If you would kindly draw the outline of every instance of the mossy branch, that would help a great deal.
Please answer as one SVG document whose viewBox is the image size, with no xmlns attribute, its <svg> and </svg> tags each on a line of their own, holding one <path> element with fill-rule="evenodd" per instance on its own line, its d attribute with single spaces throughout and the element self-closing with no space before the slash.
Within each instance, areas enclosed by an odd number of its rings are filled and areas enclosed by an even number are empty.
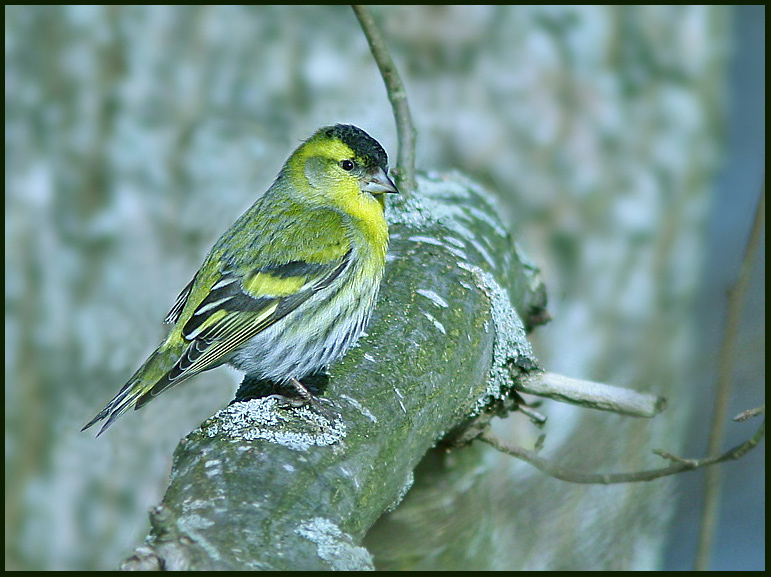
<svg viewBox="0 0 771 577">
<path fill-rule="evenodd" d="M 511 342 L 516 366 L 535 366 L 516 307 L 525 317 L 543 318 L 543 292 L 537 271 L 528 265 L 501 224 L 491 196 L 459 176 L 443 175 L 421 181 L 419 197 L 395 199 L 389 208 L 391 247 L 380 299 L 365 336 L 341 362 L 334 364 L 323 398 L 332 402 L 339 417 L 330 420 L 308 408 L 282 408 L 276 398 L 268 397 L 230 404 L 182 441 L 175 452 L 171 480 L 163 500 L 151 513 L 152 530 L 147 542 L 126 561 L 123 568 L 319 570 L 372 568 L 372 557 L 361 545 L 366 533 L 385 511 L 395 507 L 412 484 L 414 469 L 432 447 L 450 431 L 464 424 L 470 414 L 498 411 L 498 403 L 508 399 L 512 382 L 507 378 L 492 388 L 489 378 L 495 349 L 504 329 L 497 326 L 495 307 L 509 309 L 512 333 L 504 336 Z"/>
</svg>

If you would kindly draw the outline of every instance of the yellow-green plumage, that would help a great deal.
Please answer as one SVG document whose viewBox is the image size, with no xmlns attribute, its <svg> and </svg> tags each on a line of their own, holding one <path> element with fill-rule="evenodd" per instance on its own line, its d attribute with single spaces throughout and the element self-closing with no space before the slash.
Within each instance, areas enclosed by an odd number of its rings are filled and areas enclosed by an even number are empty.
<svg viewBox="0 0 771 577">
<path fill-rule="evenodd" d="M 130 407 L 138 408 L 169 387 L 203 371 L 228 362 L 249 376 L 281 382 L 294 382 L 323 368 L 345 353 L 363 331 L 376 298 L 385 263 L 388 235 L 381 194 L 398 191 L 387 176 L 387 155 L 380 145 L 363 131 L 348 124 L 322 128 L 294 152 L 269 190 L 225 232 L 208 254 L 200 270 L 179 296 L 165 321 L 174 324 L 168 336 L 116 396 L 84 429 L 107 418 L 101 432 Z"/>
</svg>

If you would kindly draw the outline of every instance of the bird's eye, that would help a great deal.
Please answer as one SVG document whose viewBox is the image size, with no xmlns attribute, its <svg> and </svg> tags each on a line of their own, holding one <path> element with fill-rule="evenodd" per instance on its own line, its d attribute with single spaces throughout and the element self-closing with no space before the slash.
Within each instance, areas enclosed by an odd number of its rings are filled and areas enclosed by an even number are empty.
<svg viewBox="0 0 771 577">
<path fill-rule="evenodd" d="M 355 164 L 352 160 L 348 159 L 345 159 L 339 162 L 342 169 L 349 172 L 350 171 L 354 169 L 355 165 Z"/>
</svg>

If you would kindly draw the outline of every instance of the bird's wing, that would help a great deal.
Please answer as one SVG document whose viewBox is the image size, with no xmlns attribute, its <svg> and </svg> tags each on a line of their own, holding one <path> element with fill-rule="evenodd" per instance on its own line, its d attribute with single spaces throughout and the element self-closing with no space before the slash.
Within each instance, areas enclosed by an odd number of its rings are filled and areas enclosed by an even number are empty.
<svg viewBox="0 0 771 577">
<path fill-rule="evenodd" d="M 181 336 L 190 343 L 172 369 L 137 401 L 137 409 L 168 387 L 218 364 L 227 355 L 307 301 L 311 296 L 328 287 L 350 264 L 352 252 L 350 248 L 341 258 L 319 263 L 295 261 L 278 265 L 263 266 L 244 275 L 235 271 L 223 270 L 220 276 L 183 326 Z M 181 318 L 184 305 L 193 289 L 183 291 L 168 317 Z"/>
</svg>

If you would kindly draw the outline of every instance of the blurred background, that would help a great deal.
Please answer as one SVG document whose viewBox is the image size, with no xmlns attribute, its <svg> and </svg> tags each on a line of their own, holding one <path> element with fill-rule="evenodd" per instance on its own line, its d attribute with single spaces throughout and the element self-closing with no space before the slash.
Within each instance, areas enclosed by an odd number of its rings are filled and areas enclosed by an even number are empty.
<svg viewBox="0 0 771 577">
<path fill-rule="evenodd" d="M 268 187 L 292 149 L 318 127 L 336 122 L 356 123 L 378 139 L 396 159 L 396 133 L 385 90 L 354 15 L 349 7 L 5 6 L 5 547 L 6 569 L 114 569 L 148 531 L 147 509 L 163 497 L 174 447 L 182 437 L 232 398 L 239 375 L 224 368 L 199 376 L 136 413 L 129 414 L 98 440 L 79 430 L 108 401 L 165 334 L 162 319 L 217 237 Z M 544 367 L 571 376 L 667 393 L 673 416 L 653 447 L 692 457 L 704 456 L 711 417 L 717 353 L 725 319 L 726 291 L 736 278 L 763 180 L 765 147 L 765 7 L 589 7 L 409 6 L 373 8 L 404 79 L 418 133 L 418 169 L 460 169 L 497 193 L 516 238 L 543 270 L 554 320 L 531 336 Z M 724 488 L 711 569 L 765 569 L 765 443 L 739 462 L 722 465 Z M 754 265 L 736 352 L 730 416 L 765 402 L 765 244 Z M 666 485 L 673 523 L 651 568 L 690 569 L 695 555 L 703 472 L 685 474 Z M 726 448 L 749 438 L 758 423 L 726 424 Z M 547 439 L 571 434 L 553 407 Z"/>
</svg>

